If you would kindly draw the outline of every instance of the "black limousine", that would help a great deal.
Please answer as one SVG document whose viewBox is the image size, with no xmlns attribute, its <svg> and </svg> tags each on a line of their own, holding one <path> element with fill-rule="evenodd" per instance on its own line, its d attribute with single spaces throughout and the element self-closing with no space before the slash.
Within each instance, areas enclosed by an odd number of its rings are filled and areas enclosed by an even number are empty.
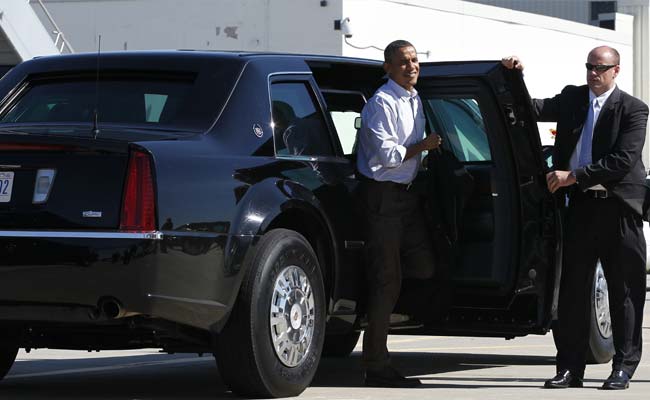
<svg viewBox="0 0 650 400">
<path fill-rule="evenodd" d="M 10 370 L 18 349 L 50 348 L 92 350 L 156 347 L 168 352 L 214 352 L 223 381 L 238 395 L 265 397 L 297 396 L 309 385 L 322 356 L 346 356 L 352 351 L 365 324 L 363 269 L 355 197 L 355 137 L 363 104 L 386 79 L 380 62 L 338 57 L 268 54 L 174 51 L 68 55 L 38 58 L 16 66 L 0 82 L 0 377 Z M 436 294 L 436 306 L 424 308 L 414 290 L 405 290 L 393 320 L 396 334 L 514 337 L 548 332 L 554 320 L 561 266 L 561 211 L 545 185 L 546 164 L 527 91 L 520 73 L 503 69 L 497 61 L 423 63 L 417 88 L 423 100 L 428 129 L 444 136 L 443 148 L 426 156 L 412 190 L 419 190 L 428 205 L 428 218 L 446 274 L 441 270 L 431 287 L 418 290 Z M 594 273 L 592 359 L 606 362 L 612 355 L 604 278 Z"/>
</svg>

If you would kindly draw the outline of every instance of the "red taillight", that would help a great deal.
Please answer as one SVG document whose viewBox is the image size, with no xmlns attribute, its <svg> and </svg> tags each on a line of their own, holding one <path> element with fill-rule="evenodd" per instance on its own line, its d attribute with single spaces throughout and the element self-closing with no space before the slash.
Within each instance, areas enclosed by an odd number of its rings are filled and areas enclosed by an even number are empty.
<svg viewBox="0 0 650 400">
<path fill-rule="evenodd" d="M 131 153 L 129 160 L 122 206 L 120 225 L 120 230 L 137 231 L 151 231 L 155 230 L 155 203 L 153 182 L 150 158 L 145 152 L 135 151 Z"/>
</svg>

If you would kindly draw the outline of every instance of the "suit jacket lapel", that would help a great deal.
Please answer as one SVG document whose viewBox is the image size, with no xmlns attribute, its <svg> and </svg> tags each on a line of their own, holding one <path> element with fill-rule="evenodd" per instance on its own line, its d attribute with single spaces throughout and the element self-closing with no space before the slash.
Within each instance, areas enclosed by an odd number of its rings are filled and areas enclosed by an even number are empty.
<svg viewBox="0 0 650 400">
<path fill-rule="evenodd" d="M 611 117 L 612 113 L 616 107 L 616 106 L 620 99 L 620 90 L 617 86 L 607 100 L 603 106 L 599 114 L 599 117 L 594 127 L 594 137 L 595 137 L 599 127 L 601 126 L 604 121 Z"/>
<path fill-rule="evenodd" d="M 566 169 L 569 166 L 570 160 L 579 139 L 587 116 L 589 105 L 589 91 L 587 86 L 585 85 L 579 96 L 576 100 L 577 107 L 576 107 L 575 112 L 572 113 L 573 123 L 570 125 L 575 127 L 568 131 L 568 136 L 564 139 L 563 154 L 562 158 L 566 163 Z"/>
<path fill-rule="evenodd" d="M 595 124 L 594 129 L 592 143 L 592 157 L 596 157 L 602 147 L 602 145 L 608 143 L 608 137 L 612 132 L 607 131 L 606 127 L 611 125 L 608 123 L 614 116 L 615 111 L 620 99 L 620 91 L 618 87 L 616 87 L 607 100 L 600 111 L 598 119 Z"/>
</svg>

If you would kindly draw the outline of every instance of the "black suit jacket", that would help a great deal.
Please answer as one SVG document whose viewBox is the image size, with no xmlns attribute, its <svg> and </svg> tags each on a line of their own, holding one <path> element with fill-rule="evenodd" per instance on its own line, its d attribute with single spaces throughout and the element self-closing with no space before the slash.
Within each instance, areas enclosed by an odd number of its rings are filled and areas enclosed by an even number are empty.
<svg viewBox="0 0 650 400">
<path fill-rule="evenodd" d="M 639 215 L 645 215 L 644 204 L 648 190 L 645 184 L 646 171 L 641 159 L 641 155 L 645 139 L 648 114 L 648 108 L 646 104 L 616 87 L 602 108 L 594 128 L 592 147 L 592 164 L 576 170 L 578 185 L 582 191 L 600 183 L 613 195 L 622 201 Z M 589 87 L 585 86 L 567 86 L 556 97 L 545 99 L 536 99 L 532 101 L 539 121 L 557 121 L 557 132 L 553 155 L 554 170 L 569 170 L 571 157 L 582 131 L 589 107 Z"/>
</svg>

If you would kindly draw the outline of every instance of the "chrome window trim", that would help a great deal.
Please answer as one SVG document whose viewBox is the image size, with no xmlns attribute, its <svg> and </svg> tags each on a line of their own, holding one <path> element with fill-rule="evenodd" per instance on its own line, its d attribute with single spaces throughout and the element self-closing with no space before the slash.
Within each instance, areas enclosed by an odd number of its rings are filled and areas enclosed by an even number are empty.
<svg viewBox="0 0 650 400">
<path fill-rule="evenodd" d="M 305 156 L 299 155 L 295 156 L 289 155 L 276 155 L 275 158 L 281 160 L 299 161 L 310 162 L 330 162 L 344 164 L 349 164 L 350 162 L 349 160 L 343 157 L 335 156 Z"/>
</svg>

